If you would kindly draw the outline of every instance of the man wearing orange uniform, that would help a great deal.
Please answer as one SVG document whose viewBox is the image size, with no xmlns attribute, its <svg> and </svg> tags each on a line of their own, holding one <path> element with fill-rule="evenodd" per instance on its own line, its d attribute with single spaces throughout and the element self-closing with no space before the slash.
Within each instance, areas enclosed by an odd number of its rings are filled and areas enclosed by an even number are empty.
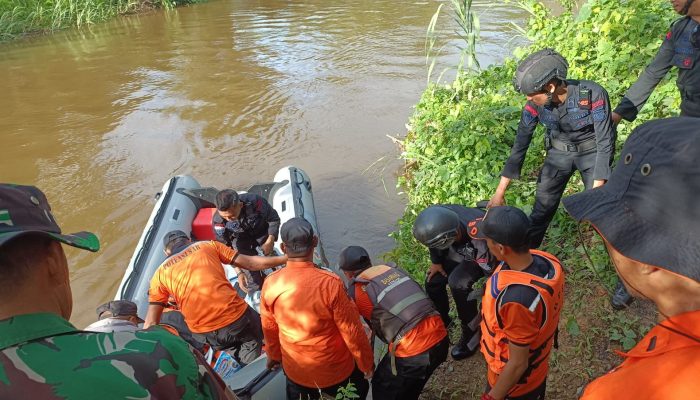
<svg viewBox="0 0 700 400">
<path fill-rule="evenodd" d="M 373 375 L 373 353 L 361 322 L 357 308 L 347 296 L 343 282 L 334 273 L 320 269 L 313 264 L 313 252 L 318 242 L 311 225 L 304 218 L 292 218 L 281 227 L 282 251 L 289 257 L 286 267 L 268 276 L 263 284 L 260 309 L 268 359 L 268 368 L 273 369 L 281 365 L 287 377 L 286 395 L 289 400 L 318 399 L 321 391 L 335 397 L 339 388 L 353 383 L 361 400 L 366 397 L 369 387 L 367 380 Z"/>
<path fill-rule="evenodd" d="M 425 384 L 437 367 L 446 360 L 449 344 L 446 330 L 439 313 L 420 285 L 401 270 L 388 265 L 373 266 L 366 250 L 358 246 L 349 246 L 342 250 L 339 257 L 339 267 L 350 281 L 348 288 L 349 296 L 355 300 L 361 316 L 370 324 L 375 335 L 389 345 L 389 351 L 381 360 L 374 375 L 372 383 L 372 399 L 393 400 L 418 400 Z"/>
<path fill-rule="evenodd" d="M 149 292 L 149 307 L 144 326 L 146 328 L 159 323 L 164 309 L 171 297 L 177 304 L 195 340 L 211 345 L 215 350 L 232 349 L 238 362 L 244 366 L 260 356 L 262 336 L 259 317 L 255 311 L 247 305 L 230 283 L 221 264 L 229 264 L 255 271 L 277 266 L 285 262 L 286 257 L 264 257 L 243 255 L 221 243 L 213 241 L 192 242 L 183 231 L 171 231 L 164 238 L 165 253 L 168 257 L 158 268 L 152 277 Z"/>
<path fill-rule="evenodd" d="M 545 252 L 529 249 L 528 233 L 530 226 L 529 218 L 518 208 L 506 206 L 490 207 L 483 219 L 470 223 L 470 235 L 479 239 L 485 239 L 492 255 L 501 262 L 486 283 L 482 304 L 482 317 L 481 326 L 482 338 L 481 349 L 488 366 L 488 386 L 481 400 L 541 400 L 545 398 L 546 381 L 550 354 L 554 343 L 563 302 L 564 273 L 559 261 L 552 255 Z"/>
<path fill-rule="evenodd" d="M 686 117 L 652 121 L 640 126 L 630 135 L 621 152 L 621 158 L 605 186 L 563 199 L 565 208 L 577 220 L 588 220 L 602 237 L 617 272 L 630 294 L 653 301 L 659 310 L 658 322 L 636 346 L 626 353 L 620 353 L 625 358 L 621 365 L 590 383 L 585 389 L 581 399 L 595 400 L 696 399 L 700 391 L 700 273 L 700 208 L 698 201 L 700 186 L 700 119 Z"/>
</svg>

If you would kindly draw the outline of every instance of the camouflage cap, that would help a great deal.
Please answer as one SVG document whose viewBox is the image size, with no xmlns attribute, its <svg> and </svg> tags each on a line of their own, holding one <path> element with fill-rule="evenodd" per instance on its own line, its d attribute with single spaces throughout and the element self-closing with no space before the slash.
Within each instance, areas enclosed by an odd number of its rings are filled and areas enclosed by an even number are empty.
<svg viewBox="0 0 700 400">
<path fill-rule="evenodd" d="M 89 232 L 81 232 L 70 234 L 62 234 L 60 229 L 51 212 L 51 208 L 46 197 L 42 191 L 33 186 L 25 186 L 10 184 L 0 184 L 0 246 L 15 238 L 28 233 L 40 233 L 71 246 L 95 252 L 99 250 L 100 245 L 97 236 Z"/>
</svg>

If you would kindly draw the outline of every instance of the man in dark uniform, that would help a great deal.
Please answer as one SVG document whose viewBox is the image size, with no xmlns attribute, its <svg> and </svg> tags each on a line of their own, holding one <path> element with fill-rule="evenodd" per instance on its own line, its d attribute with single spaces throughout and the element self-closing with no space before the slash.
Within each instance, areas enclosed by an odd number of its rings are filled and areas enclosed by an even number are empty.
<svg viewBox="0 0 700 400">
<path fill-rule="evenodd" d="M 486 273 L 490 273 L 493 263 L 484 240 L 471 240 L 468 234 L 468 223 L 483 216 L 485 212 L 477 208 L 470 208 L 459 205 L 433 205 L 422 211 L 418 216 L 413 226 L 413 235 L 420 242 L 429 248 L 431 263 L 426 279 L 425 289 L 429 297 L 433 302 L 445 325 L 449 326 L 451 322 L 449 311 L 450 306 L 446 286 L 450 287 L 456 307 L 462 330 L 461 338 L 451 351 L 452 357 L 456 360 L 464 359 L 474 354 L 479 348 L 480 333 L 479 328 L 480 319 L 477 307 L 477 296 L 472 295 L 472 285 Z"/>
<path fill-rule="evenodd" d="M 622 118 L 628 121 L 633 121 L 651 94 L 653 90 L 673 66 L 678 67 L 677 85 L 681 94 L 681 116 L 700 117 L 700 1 L 690 0 L 672 0 L 671 2 L 676 12 L 685 16 L 673 22 L 655 58 L 646 68 L 638 79 L 627 91 L 621 102 L 614 110 L 612 117 L 615 124 L 619 123 Z"/>
<path fill-rule="evenodd" d="M 264 255 L 269 255 L 272 251 L 279 232 L 280 218 L 276 210 L 262 197 L 256 194 L 250 193 L 238 194 L 235 190 L 227 189 L 219 192 L 216 197 L 217 212 L 213 217 L 213 225 L 217 240 L 237 250 L 242 255 L 258 255 L 258 246 Z M 262 287 L 263 275 L 261 271 L 245 271 L 235 268 L 240 286 L 245 292 L 258 290 Z"/>
<path fill-rule="evenodd" d="M 575 171 L 579 171 L 586 189 L 603 185 L 610 175 L 616 135 L 611 118 L 609 99 L 606 90 L 597 83 L 586 80 L 567 80 L 568 63 L 560 54 L 550 49 L 544 49 L 531 55 L 519 64 L 513 83 L 516 89 L 527 96 L 527 102 L 524 107 L 511 153 L 502 171 L 500 183 L 488 206 L 503 205 L 505 192 L 512 179 L 519 178 L 521 169 L 536 126 L 540 122 L 546 127 L 545 144 L 547 154 L 537 182 L 535 202 L 531 215 L 530 246 L 535 249 L 540 246 L 548 226 L 556 212 L 560 200 L 568 182 Z"/>
</svg>

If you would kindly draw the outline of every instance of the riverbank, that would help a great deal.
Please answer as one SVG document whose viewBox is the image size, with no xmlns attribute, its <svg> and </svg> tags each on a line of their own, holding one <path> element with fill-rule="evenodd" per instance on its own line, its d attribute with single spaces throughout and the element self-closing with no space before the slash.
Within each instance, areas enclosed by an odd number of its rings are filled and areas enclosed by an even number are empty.
<svg viewBox="0 0 700 400">
<path fill-rule="evenodd" d="M 138 13 L 158 8 L 171 8 L 182 5 L 199 2 L 202 0 L 0 0 L 0 42 L 12 40 L 30 35 L 41 34 L 69 27 L 77 26 L 78 27 L 106 21 L 119 15 Z"/>
<path fill-rule="evenodd" d="M 525 98 L 513 90 L 511 83 L 517 62 L 511 58 L 502 63 L 474 73 L 462 74 L 450 85 L 431 85 L 424 93 L 409 124 L 409 132 L 401 145 L 406 167 L 399 183 L 408 196 L 408 206 L 395 235 L 398 245 L 387 257 L 412 273 L 421 282 L 429 263 L 426 250 L 412 238 L 411 227 L 418 212 L 428 205 L 438 203 L 475 204 L 490 197 L 498 183 L 500 171 L 509 154 Z M 655 321 L 653 306 L 639 301 L 627 311 L 613 312 L 608 303 L 608 292 L 613 287 L 616 277 L 600 239 L 585 226 L 580 236 L 576 224 L 560 209 L 550 228 L 543 248 L 561 258 L 567 272 L 566 302 L 561 319 L 560 349 L 552 355 L 548 389 L 551 398 L 574 398 L 581 387 L 621 361 L 614 351 L 630 349 Z M 548 47 L 555 48 L 569 60 L 569 77 L 595 80 L 607 89 L 614 109 L 623 94 L 654 56 L 671 22 L 677 17 L 668 4 L 641 0 L 591 0 L 581 5 L 580 10 L 572 10 L 569 1 L 561 1 L 569 10 L 556 17 L 542 4 L 528 0 L 519 4 L 532 15 L 523 32 L 533 45 L 514 51 L 518 59 L 537 50 Z M 476 356 L 467 361 L 445 363 L 428 385 L 424 398 L 478 398 L 484 386 L 485 367 L 482 357 Z M 660 83 L 634 124 L 622 122 L 618 130 L 618 151 L 633 128 L 644 121 L 678 114 L 679 98 L 675 83 L 675 74 L 671 73 Z M 540 125 L 535 134 L 519 181 L 514 181 L 506 197 L 508 203 L 530 211 L 538 172 L 544 156 L 543 129 Z M 565 195 L 579 191 L 583 187 L 578 174 L 570 183 Z"/>
</svg>

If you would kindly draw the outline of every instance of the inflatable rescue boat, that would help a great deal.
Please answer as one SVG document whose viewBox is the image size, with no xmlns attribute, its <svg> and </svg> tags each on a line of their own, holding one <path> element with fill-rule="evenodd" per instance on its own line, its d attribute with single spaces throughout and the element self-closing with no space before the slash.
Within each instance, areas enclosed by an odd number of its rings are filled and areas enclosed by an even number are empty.
<svg viewBox="0 0 700 400">
<path fill-rule="evenodd" d="M 167 181 L 160 192 L 155 195 L 156 203 L 117 291 L 115 298 L 129 300 L 137 304 L 140 317 L 145 318 L 148 307 L 148 291 L 151 278 L 158 267 L 166 258 L 162 245 L 165 234 L 173 230 L 181 230 L 190 235 L 193 240 L 215 240 L 212 218 L 216 211 L 214 200 L 219 190 L 211 187 L 202 187 L 192 176 L 178 175 Z M 289 166 L 279 170 L 275 175 L 272 182 L 253 185 L 243 192 L 255 193 L 267 199 L 279 215 L 282 224 L 293 217 L 302 217 L 311 223 L 315 232 L 319 232 L 315 214 L 311 183 L 307 174 L 299 168 Z M 285 377 L 281 372 L 266 370 L 266 358 L 264 353 L 259 359 L 241 369 L 225 367 L 215 369 L 234 392 L 242 399 L 285 399 Z M 319 246 L 315 249 L 314 262 L 321 267 L 329 267 L 319 239 Z M 245 294 L 246 301 L 258 311 L 260 292 Z M 223 266 L 232 285 L 237 288 L 237 277 L 231 266 Z M 281 255 L 279 236 L 274 249 Z"/>
</svg>

